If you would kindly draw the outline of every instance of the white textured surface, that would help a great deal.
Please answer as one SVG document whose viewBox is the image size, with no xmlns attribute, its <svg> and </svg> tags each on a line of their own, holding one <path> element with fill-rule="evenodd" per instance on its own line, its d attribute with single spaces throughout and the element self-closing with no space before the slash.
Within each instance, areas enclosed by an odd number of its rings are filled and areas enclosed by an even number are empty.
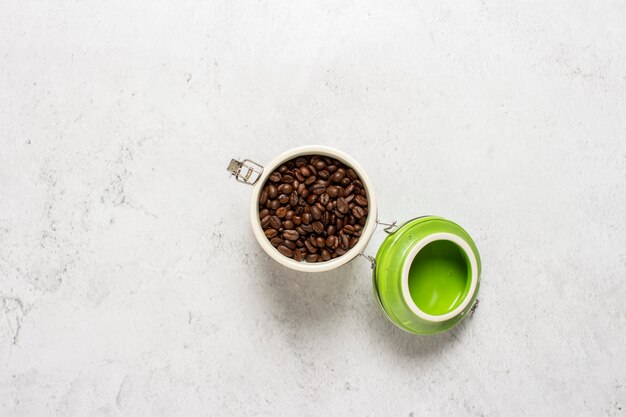
<svg viewBox="0 0 626 417">
<path fill-rule="evenodd" d="M 95 416 L 446 415 L 621 416 L 626 406 L 626 4 L 622 1 L 562 1 L 352 2 L 60 1 L 3 1 L 0 18 L 0 416 Z M 288 271 L 262 254 L 247 225 L 249 189 L 229 179 L 224 169 L 231 155 L 265 161 L 291 146 L 309 143 L 331 144 L 351 153 L 369 172 L 378 190 L 381 219 L 403 219 L 432 212 L 458 221 L 474 236 L 483 257 L 484 272 L 478 313 L 453 332 L 434 337 L 414 337 L 397 330 L 379 314 L 370 294 L 369 264 L 359 259 L 335 272 L 312 277 Z M 383 236 L 378 233 L 367 251 L 373 255 Z"/>
</svg>

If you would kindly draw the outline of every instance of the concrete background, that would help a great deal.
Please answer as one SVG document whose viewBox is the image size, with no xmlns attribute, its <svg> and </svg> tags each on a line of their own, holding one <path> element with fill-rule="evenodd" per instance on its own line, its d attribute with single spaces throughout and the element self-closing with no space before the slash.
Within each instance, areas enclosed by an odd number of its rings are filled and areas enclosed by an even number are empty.
<svg viewBox="0 0 626 417">
<path fill-rule="evenodd" d="M 444 415 L 487 416 L 624 416 L 626 405 L 626 7 L 625 1 L 391 1 L 254 1 L 3 1 L 0 16 L 0 416 L 407 416 Z M 249 157 L 263 163 L 292 146 L 316 143 L 331 145 L 351 153 L 366 169 L 377 187 L 381 219 L 404 219 L 423 214 L 438 214 L 459 222 L 475 237 L 485 268 L 477 313 L 452 332 L 433 337 L 413 337 L 395 328 L 378 312 L 370 290 L 369 266 L 362 258 L 334 272 L 311 276 L 291 272 L 270 260 L 255 243 L 248 224 L 250 189 L 229 178 L 225 168 L 231 157 Z M 373 255 L 384 236 L 378 232 L 366 252 Z"/>
</svg>

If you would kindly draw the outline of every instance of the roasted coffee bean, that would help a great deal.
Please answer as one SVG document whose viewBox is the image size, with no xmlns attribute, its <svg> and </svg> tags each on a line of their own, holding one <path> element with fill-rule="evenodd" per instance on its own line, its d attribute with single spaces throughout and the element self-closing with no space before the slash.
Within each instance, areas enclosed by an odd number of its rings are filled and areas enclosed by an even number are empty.
<svg viewBox="0 0 626 417">
<path fill-rule="evenodd" d="M 322 194 L 326 191 L 326 186 L 322 183 L 320 183 L 318 182 L 311 187 L 311 191 L 314 195 L 318 195 L 318 196 Z"/>
<path fill-rule="evenodd" d="M 355 231 L 354 227 L 351 225 L 347 225 L 343 227 L 343 232 L 347 234 L 353 234 Z"/>
<path fill-rule="evenodd" d="M 353 208 L 352 211 L 353 216 L 357 219 L 359 219 L 363 218 L 366 214 L 366 212 L 364 208 L 360 206 L 357 206 Z"/>
<path fill-rule="evenodd" d="M 258 204 L 258 213 L 262 229 L 270 242 L 280 253 L 297 261 L 322 262 L 341 256 L 357 244 L 367 220 L 369 202 L 361 180 L 356 171 L 342 162 L 328 156 L 306 155 L 288 161 L 282 164 L 270 174 L 259 195 Z"/>
<path fill-rule="evenodd" d="M 285 230 L 287 231 L 283 232 L 283 238 L 291 241 L 295 241 L 298 240 L 299 236 L 299 233 L 295 230 Z"/>
<path fill-rule="evenodd" d="M 342 170 L 337 170 L 330 178 L 331 182 L 335 183 L 339 183 L 344 178 L 345 174 Z"/>
<path fill-rule="evenodd" d="M 276 216 L 280 218 L 285 218 L 288 211 L 288 210 L 287 206 L 282 206 L 276 210 Z"/>
<path fill-rule="evenodd" d="M 271 227 L 275 229 L 279 229 L 281 226 L 281 221 L 279 217 L 275 215 L 273 217 L 272 215 L 269 223 Z"/>
<path fill-rule="evenodd" d="M 345 198 L 341 197 L 340 196 L 337 200 L 337 209 L 340 213 L 345 214 L 347 213 L 349 209 L 348 207 L 348 203 Z"/>
<path fill-rule="evenodd" d="M 354 200 L 358 205 L 363 207 L 367 207 L 368 203 L 368 202 L 367 198 L 361 195 L 357 195 L 354 199 Z"/>
<path fill-rule="evenodd" d="M 310 253 L 317 253 L 318 249 L 308 240 L 305 240 L 304 243 L 306 250 Z"/>
<path fill-rule="evenodd" d="M 281 205 L 281 203 L 277 200 L 272 200 L 268 202 L 268 205 L 270 209 L 274 210 L 278 209 Z"/>
<path fill-rule="evenodd" d="M 318 234 L 319 234 L 323 233 L 324 229 L 324 227 L 323 223 L 317 221 L 312 224 L 313 231 Z"/>
<path fill-rule="evenodd" d="M 330 198 L 336 198 L 338 195 L 338 191 L 339 187 L 335 186 L 329 186 L 326 191 Z"/>
<path fill-rule="evenodd" d="M 307 166 L 303 166 L 301 167 L 300 167 L 299 171 L 304 178 L 308 177 L 311 175 L 311 171 L 310 170 Z"/>
<path fill-rule="evenodd" d="M 289 201 L 289 196 L 285 194 L 282 194 L 278 196 L 278 200 L 280 204 L 287 204 Z"/>
<path fill-rule="evenodd" d="M 259 205 L 262 206 L 266 204 L 268 200 L 268 194 L 266 190 L 263 190 L 260 195 L 259 200 Z"/>
<path fill-rule="evenodd" d="M 325 169 L 327 165 L 325 164 L 327 163 L 322 160 L 318 160 L 318 161 L 313 164 L 313 165 L 318 171 L 321 170 Z"/>
<path fill-rule="evenodd" d="M 318 220 L 322 218 L 322 213 L 320 209 L 317 205 L 316 205 L 311 208 L 311 214 L 313 218 L 314 219 Z"/>
<path fill-rule="evenodd" d="M 349 240 L 348 235 L 342 232 L 340 232 L 339 236 L 341 248 L 345 250 L 347 250 L 349 247 Z"/>
<path fill-rule="evenodd" d="M 306 262 L 313 263 L 317 261 L 319 255 L 311 253 L 307 255 L 305 259 L 306 259 Z"/>
<path fill-rule="evenodd" d="M 289 198 L 289 204 L 293 206 L 295 206 L 298 204 L 299 198 L 297 192 L 293 191 L 295 192 L 292 192 Z"/>
<path fill-rule="evenodd" d="M 263 229 L 264 229 L 270 226 L 271 215 L 267 215 L 263 217 L 260 222 Z"/>
<path fill-rule="evenodd" d="M 283 255 L 287 257 L 292 257 L 293 255 L 293 251 L 287 247 L 283 245 L 279 245 L 277 248 L 279 252 Z"/>
</svg>

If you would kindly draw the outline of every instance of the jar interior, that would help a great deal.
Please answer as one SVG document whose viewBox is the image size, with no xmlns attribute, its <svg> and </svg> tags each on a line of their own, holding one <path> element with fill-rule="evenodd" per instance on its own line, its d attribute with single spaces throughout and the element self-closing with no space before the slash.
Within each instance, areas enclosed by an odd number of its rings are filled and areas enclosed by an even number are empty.
<svg viewBox="0 0 626 417">
<path fill-rule="evenodd" d="M 471 270 L 470 263 L 464 251 L 454 242 L 447 240 L 438 240 L 429 243 L 417 253 L 411 264 L 408 280 L 410 294 L 413 301 L 421 311 L 434 316 L 446 314 L 452 311 L 460 305 L 466 297 L 469 291 L 471 282 Z"/>
</svg>

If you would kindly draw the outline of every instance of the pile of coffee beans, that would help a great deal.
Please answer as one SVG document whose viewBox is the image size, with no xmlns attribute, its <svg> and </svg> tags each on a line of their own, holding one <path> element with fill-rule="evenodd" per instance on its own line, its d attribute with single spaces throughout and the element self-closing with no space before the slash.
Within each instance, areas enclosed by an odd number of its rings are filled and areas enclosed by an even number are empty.
<svg viewBox="0 0 626 417">
<path fill-rule="evenodd" d="M 281 254 L 297 261 L 316 262 L 324 262 L 342 255 L 356 245 L 361 235 L 368 216 L 368 197 L 362 182 L 355 171 L 338 160 L 326 156 L 314 155 L 307 155 L 285 162 L 270 174 L 262 189 L 259 200 L 259 218 L 266 237 Z"/>
</svg>

